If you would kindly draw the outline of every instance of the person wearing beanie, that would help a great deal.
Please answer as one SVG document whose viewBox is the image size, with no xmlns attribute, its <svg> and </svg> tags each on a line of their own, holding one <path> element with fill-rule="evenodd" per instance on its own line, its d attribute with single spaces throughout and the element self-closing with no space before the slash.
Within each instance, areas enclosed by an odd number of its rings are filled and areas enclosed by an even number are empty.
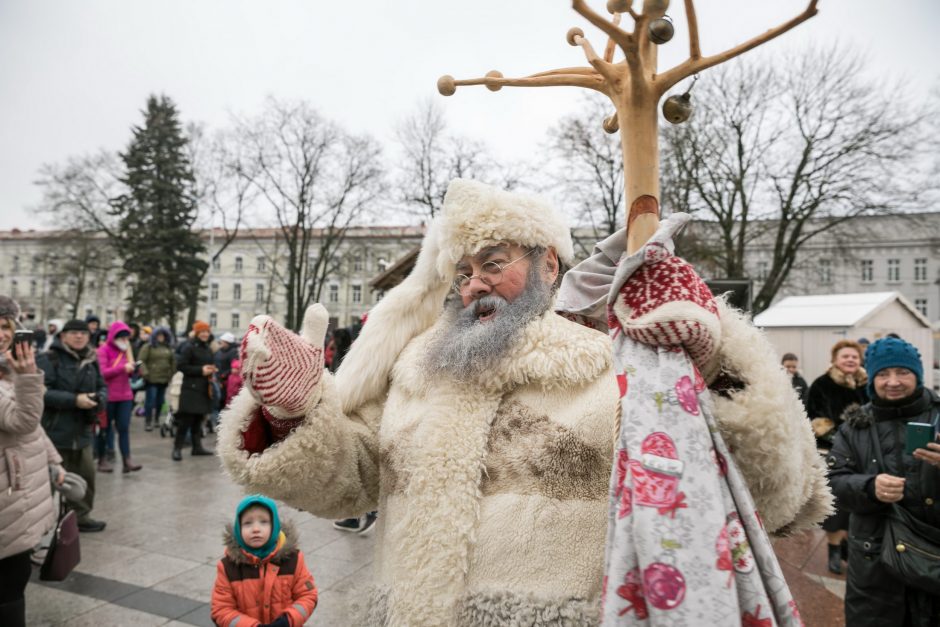
<svg viewBox="0 0 940 627">
<path fill-rule="evenodd" d="M 899 507 L 940 538 L 940 441 L 936 440 L 907 454 L 907 422 L 931 424 L 935 435 L 940 417 L 940 397 L 924 385 L 924 369 L 920 354 L 914 345 L 899 338 L 886 337 L 871 343 L 864 358 L 870 375 L 868 386 L 872 401 L 847 411 L 827 460 L 832 488 L 841 505 L 851 513 L 848 535 L 850 549 L 845 598 L 845 624 L 859 627 L 889 625 L 940 625 L 940 596 L 906 584 L 902 579 L 886 570 L 880 558 L 886 518 L 892 514 L 892 504 Z"/>
<path fill-rule="evenodd" d="M 104 334 L 103 333 L 100 327 L 100 319 L 97 315 L 89 314 L 85 319 L 89 329 L 90 338 L 89 345 L 96 350 L 100 345 Z"/>
<path fill-rule="evenodd" d="M 214 362 L 218 370 L 217 377 L 221 392 L 217 407 L 220 409 L 227 405 L 227 384 L 228 378 L 232 369 L 232 361 L 238 357 L 238 345 L 233 334 L 229 332 L 225 332 L 218 337 L 218 349 L 214 355 Z M 217 419 L 217 411 L 213 413 Z"/>
<path fill-rule="evenodd" d="M 261 495 L 251 495 L 244 498 L 237 506 L 233 524 L 227 525 L 224 533 L 225 555 L 217 564 L 217 575 L 211 601 L 211 615 L 216 625 L 235 625 L 247 627 L 299 627 L 309 619 L 317 604 L 318 592 L 313 578 L 306 565 L 303 553 L 298 548 L 297 532 L 289 521 L 280 521 L 276 504 L 272 500 Z"/>
<path fill-rule="evenodd" d="M 849 340 L 840 340 L 831 347 L 831 364 L 828 371 L 813 381 L 808 393 L 806 409 L 816 440 L 818 452 L 823 456 L 828 454 L 844 413 L 848 409 L 856 408 L 868 401 L 867 385 L 869 381 L 866 369 L 862 367 L 863 359 L 862 349 L 856 342 Z M 824 521 L 822 525 L 827 534 L 828 550 L 828 570 L 835 574 L 841 574 L 843 570 L 842 562 L 846 560 L 849 547 L 846 539 L 849 522 L 849 513 L 841 508 L 837 502 L 835 513 Z"/>
<path fill-rule="evenodd" d="M 213 378 L 217 370 L 213 362 L 213 355 L 210 345 L 212 338 L 210 325 L 203 321 L 197 321 L 192 326 L 193 336 L 185 344 L 177 358 L 177 370 L 183 373 L 183 378 L 178 410 L 175 414 L 177 425 L 172 455 L 174 461 L 182 461 L 182 449 L 185 442 L 187 432 L 191 434 L 192 456 L 208 456 L 214 454 L 202 445 L 202 426 L 204 418 L 213 410 L 213 397 L 216 388 L 213 384 Z"/>
<path fill-rule="evenodd" d="M 240 348 L 244 387 L 221 417 L 217 450 L 228 473 L 238 483 L 323 518 L 344 519 L 378 511 L 373 582 L 359 597 L 368 615 L 347 621 L 358 625 L 435 625 L 598 624 L 605 579 L 611 605 L 626 576 L 604 578 L 608 522 L 618 521 L 641 530 L 629 538 L 635 578 L 638 555 L 663 557 L 643 564 L 656 605 L 668 607 L 673 624 L 730 624 L 755 608 L 787 608 L 791 598 L 768 539 L 753 512 L 735 509 L 753 502 L 732 458 L 717 452 L 697 395 L 719 371 L 717 304 L 702 280 L 661 242 L 649 249 L 649 259 L 663 264 L 631 277 L 626 294 L 656 294 L 634 310 L 617 288 L 617 305 L 607 310 L 608 285 L 603 291 L 602 320 L 648 338 L 659 350 L 644 345 L 645 355 L 676 354 L 677 365 L 652 389 L 629 385 L 624 362 L 615 362 L 610 336 L 554 313 L 555 298 L 562 266 L 575 260 L 570 228 L 558 210 L 540 198 L 458 178 L 449 184 L 442 210 L 429 226 L 412 272 L 375 306 L 335 374 L 324 372 L 324 339 L 330 314 L 319 303 L 307 308 L 299 335 L 263 315 L 250 320 Z M 762 433 L 739 427 L 737 452 L 760 445 L 761 476 L 755 492 L 767 528 L 792 531 L 816 524 L 829 510 L 830 494 L 802 412 L 781 420 L 779 403 L 762 411 L 783 424 L 790 441 L 778 439 L 782 464 Z M 715 568 L 716 539 L 728 538 L 730 520 L 747 525 L 748 553 L 760 555 L 754 570 L 734 573 L 738 586 L 728 586 L 726 576 L 697 576 Z M 623 409 L 643 402 L 658 427 L 641 435 L 652 439 L 627 457 L 625 439 L 615 438 Z M 785 402 L 798 403 L 766 342 L 772 376 Z M 612 466 L 632 470 L 633 487 L 610 490 Z M 666 327 L 677 330 L 672 347 L 666 347 Z M 700 319 L 665 321 L 670 312 Z"/>
<path fill-rule="evenodd" d="M 96 472 L 92 449 L 94 424 L 98 421 L 98 409 L 107 405 L 108 389 L 100 370 L 96 352 L 90 345 L 89 325 L 83 320 L 73 319 L 66 322 L 48 351 L 39 357 L 37 364 L 44 373 L 45 391 L 42 424 L 62 458 L 65 469 L 82 477 L 87 484 L 83 497 L 67 500 L 67 506 L 76 512 L 80 532 L 96 532 L 104 530 L 106 523 L 91 517 L 95 496 Z"/>
</svg>

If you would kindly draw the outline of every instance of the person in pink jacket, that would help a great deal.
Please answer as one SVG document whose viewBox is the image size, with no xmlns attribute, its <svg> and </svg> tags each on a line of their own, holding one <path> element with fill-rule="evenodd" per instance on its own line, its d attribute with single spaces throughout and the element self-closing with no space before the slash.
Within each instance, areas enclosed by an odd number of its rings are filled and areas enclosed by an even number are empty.
<svg viewBox="0 0 940 627">
<path fill-rule="evenodd" d="M 98 438 L 98 471 L 111 473 L 112 469 L 107 459 L 107 452 L 114 449 L 114 429 L 118 431 L 118 441 L 123 463 L 123 473 L 140 470 L 142 465 L 135 464 L 131 456 L 129 429 L 133 405 L 134 394 L 130 385 L 130 377 L 136 367 L 130 351 L 130 329 L 124 322 L 116 321 L 109 326 L 106 342 L 98 348 L 98 359 L 101 372 L 107 386 L 106 422 Z"/>
</svg>

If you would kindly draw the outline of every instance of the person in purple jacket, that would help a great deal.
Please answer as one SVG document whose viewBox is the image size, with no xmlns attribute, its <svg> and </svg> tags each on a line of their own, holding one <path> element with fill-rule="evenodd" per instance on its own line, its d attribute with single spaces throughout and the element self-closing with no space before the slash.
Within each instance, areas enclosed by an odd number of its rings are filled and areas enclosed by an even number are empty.
<svg viewBox="0 0 940 627">
<path fill-rule="evenodd" d="M 130 328 L 123 322 L 117 321 L 110 325 L 105 343 L 98 348 L 98 360 L 102 375 L 107 385 L 106 425 L 98 442 L 98 470 L 111 473 L 112 469 L 106 458 L 107 448 L 113 448 L 114 428 L 118 433 L 118 441 L 123 463 L 123 473 L 140 470 L 142 466 L 133 462 L 131 455 L 129 431 L 134 395 L 130 385 L 130 377 L 136 367 L 130 352 Z"/>
</svg>

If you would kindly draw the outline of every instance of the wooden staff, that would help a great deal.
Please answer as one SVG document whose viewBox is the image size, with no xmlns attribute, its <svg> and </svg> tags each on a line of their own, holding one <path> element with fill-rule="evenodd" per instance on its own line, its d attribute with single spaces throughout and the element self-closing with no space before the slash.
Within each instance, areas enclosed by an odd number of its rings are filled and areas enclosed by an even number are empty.
<svg viewBox="0 0 940 627">
<path fill-rule="evenodd" d="M 657 229 L 659 218 L 659 196 L 658 104 L 667 91 L 681 81 L 703 70 L 731 59 L 788 31 L 817 13 L 818 0 L 811 0 L 802 13 L 784 23 L 723 52 L 705 57 L 701 53 L 697 20 L 693 0 L 684 0 L 689 40 L 689 57 L 684 61 L 660 74 L 657 67 L 657 45 L 650 40 L 648 27 L 652 21 L 663 17 L 670 0 L 644 0 L 641 14 L 632 9 L 632 0 L 608 0 L 607 7 L 612 16 L 609 21 L 591 9 L 584 0 L 572 0 L 572 6 L 575 11 L 608 36 L 603 58 L 598 56 L 580 28 L 569 29 L 566 38 L 570 45 L 581 47 L 589 66 L 555 69 L 520 78 L 507 78 L 495 69 L 481 78 L 457 80 L 447 74 L 438 80 L 438 91 L 445 96 L 453 95 L 458 86 L 483 85 L 495 92 L 506 86 L 532 87 L 555 86 L 571 86 L 595 90 L 609 97 L 615 112 L 603 121 L 604 129 L 611 133 L 620 131 L 624 168 L 627 238 L 627 249 L 630 254 L 640 248 Z M 634 20 L 634 29 L 628 32 L 619 26 L 624 13 Z M 612 62 L 616 47 L 625 55 L 619 63 Z"/>
</svg>

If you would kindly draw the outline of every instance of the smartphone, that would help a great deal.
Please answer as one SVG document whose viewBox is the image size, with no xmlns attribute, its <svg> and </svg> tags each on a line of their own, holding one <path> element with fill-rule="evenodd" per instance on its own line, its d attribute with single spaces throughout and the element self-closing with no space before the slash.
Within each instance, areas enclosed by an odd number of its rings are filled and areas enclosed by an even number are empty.
<svg viewBox="0 0 940 627">
<path fill-rule="evenodd" d="M 914 450 L 919 448 L 926 449 L 929 442 L 935 441 L 936 435 L 934 426 L 932 424 L 915 422 L 908 422 L 906 429 L 906 443 L 905 452 L 908 454 L 913 454 Z"/>
<path fill-rule="evenodd" d="M 17 345 L 22 344 L 29 344 L 33 342 L 33 331 L 22 329 L 16 329 L 14 333 L 13 341 L 11 347 L 13 357 L 17 357 Z"/>
</svg>

